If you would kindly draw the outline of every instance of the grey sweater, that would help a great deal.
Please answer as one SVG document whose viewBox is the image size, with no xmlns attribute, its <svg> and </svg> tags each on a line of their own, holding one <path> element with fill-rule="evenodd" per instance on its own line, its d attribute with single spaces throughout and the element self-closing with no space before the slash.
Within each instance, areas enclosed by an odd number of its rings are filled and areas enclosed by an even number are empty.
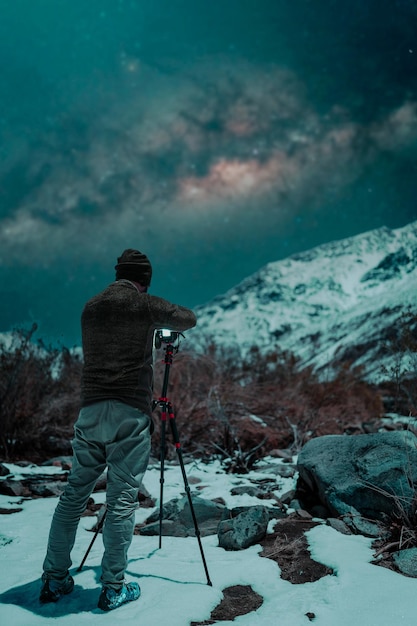
<svg viewBox="0 0 417 626">
<path fill-rule="evenodd" d="M 126 280 L 120 280 L 111 284 L 104 290 L 86 303 L 81 318 L 84 361 L 81 390 L 81 402 L 82 406 L 106 399 L 117 399 L 136 407 L 151 416 L 153 389 L 153 337 L 155 329 L 160 328 L 183 331 L 196 325 L 196 317 L 191 310 L 171 303 L 159 297 L 143 293 L 139 293 L 134 284 Z"/>
</svg>

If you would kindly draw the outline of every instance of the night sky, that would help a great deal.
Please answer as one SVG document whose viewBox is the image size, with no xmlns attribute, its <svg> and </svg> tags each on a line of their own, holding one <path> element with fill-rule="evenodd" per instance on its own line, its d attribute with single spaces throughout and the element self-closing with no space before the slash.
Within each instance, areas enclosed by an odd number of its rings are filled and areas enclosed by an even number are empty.
<svg viewBox="0 0 417 626">
<path fill-rule="evenodd" d="M 84 302 L 114 279 L 115 260 L 127 246 L 137 248 L 149 255 L 155 271 L 151 292 L 190 307 L 207 302 L 268 263 L 325 242 L 383 226 L 397 228 L 417 219 L 417 0 L 81 0 L 0 0 L 0 331 L 39 323 L 38 337 L 69 346 L 80 343 L 80 315 Z"/>
</svg>

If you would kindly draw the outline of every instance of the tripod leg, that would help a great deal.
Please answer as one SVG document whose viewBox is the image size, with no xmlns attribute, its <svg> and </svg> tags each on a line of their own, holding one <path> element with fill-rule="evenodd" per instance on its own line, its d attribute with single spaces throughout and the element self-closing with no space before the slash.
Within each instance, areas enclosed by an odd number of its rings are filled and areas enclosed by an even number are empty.
<svg viewBox="0 0 417 626">
<path fill-rule="evenodd" d="M 159 549 L 162 545 L 162 532 L 163 510 L 163 500 L 164 476 L 165 454 L 165 444 L 166 424 L 167 412 L 165 406 L 161 413 L 161 424 L 160 447 L 160 499 L 159 522 Z"/>
<path fill-rule="evenodd" d="M 195 534 L 197 538 L 208 585 L 212 586 L 205 557 L 201 540 L 201 536 L 192 500 L 190 487 L 188 481 L 185 470 L 181 447 L 179 440 L 178 430 L 177 430 L 174 413 L 170 404 L 168 404 L 169 411 L 170 425 L 182 474 L 184 482 L 185 490 L 187 495 L 195 530 Z"/>
<path fill-rule="evenodd" d="M 105 519 L 107 510 L 106 506 L 104 506 L 104 512 L 102 513 L 101 518 L 99 517 L 96 531 L 89 545 L 81 563 L 77 569 L 77 573 L 81 571 L 86 560 L 91 550 L 96 539 L 104 524 Z"/>
</svg>

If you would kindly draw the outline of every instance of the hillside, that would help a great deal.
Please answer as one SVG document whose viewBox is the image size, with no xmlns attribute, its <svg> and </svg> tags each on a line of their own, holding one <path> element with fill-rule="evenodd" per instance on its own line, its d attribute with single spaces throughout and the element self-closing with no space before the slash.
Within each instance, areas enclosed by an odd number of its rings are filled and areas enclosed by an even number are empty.
<svg viewBox="0 0 417 626">
<path fill-rule="evenodd" d="M 203 349 L 211 339 L 218 345 L 239 347 L 244 355 L 253 345 L 266 352 L 277 348 L 290 351 L 299 357 L 304 365 L 312 364 L 322 370 L 342 362 L 349 362 L 356 366 L 363 366 L 366 374 L 371 379 L 380 381 L 386 371 L 396 367 L 399 359 L 406 359 L 401 363 L 402 368 L 413 367 L 402 347 L 395 345 L 401 340 L 407 312 L 417 310 L 417 221 L 399 229 L 380 228 L 354 237 L 332 242 L 267 265 L 224 294 L 197 308 L 198 324 L 196 329 L 187 333 L 187 344 L 192 342 Z"/>
</svg>

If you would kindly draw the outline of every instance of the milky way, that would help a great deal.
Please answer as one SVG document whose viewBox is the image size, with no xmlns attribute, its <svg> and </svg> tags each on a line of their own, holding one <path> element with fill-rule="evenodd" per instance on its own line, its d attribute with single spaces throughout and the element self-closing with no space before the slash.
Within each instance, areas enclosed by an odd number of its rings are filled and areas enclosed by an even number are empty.
<svg viewBox="0 0 417 626">
<path fill-rule="evenodd" d="M 5 303 L 0 331 L 16 323 L 38 320 L 45 335 L 76 342 L 79 338 L 78 319 L 82 302 L 112 279 L 115 259 L 125 247 L 137 247 L 148 253 L 155 265 L 153 291 L 191 306 L 214 297 L 266 263 L 320 243 L 384 225 L 399 226 L 417 218 L 414 201 L 417 136 L 416 57 L 409 20 L 416 17 L 414 2 L 397 2 L 395 17 L 383 3 L 337 3 L 326 0 L 318 13 L 304 0 L 295 7 L 286 2 L 226 2 L 226 8 L 216 1 L 203 11 L 187 0 L 152 8 L 150 2 L 93 2 L 83 11 L 84 3 L 58 1 L 66 21 L 60 21 L 55 3 L 43 0 L 41 15 L 25 0 L 20 0 L 19 14 L 8 5 L 9 30 L 0 47 L 6 69 L 0 83 L 5 105 L 0 128 L 2 141 L 0 171 L 0 287 Z"/>
</svg>

